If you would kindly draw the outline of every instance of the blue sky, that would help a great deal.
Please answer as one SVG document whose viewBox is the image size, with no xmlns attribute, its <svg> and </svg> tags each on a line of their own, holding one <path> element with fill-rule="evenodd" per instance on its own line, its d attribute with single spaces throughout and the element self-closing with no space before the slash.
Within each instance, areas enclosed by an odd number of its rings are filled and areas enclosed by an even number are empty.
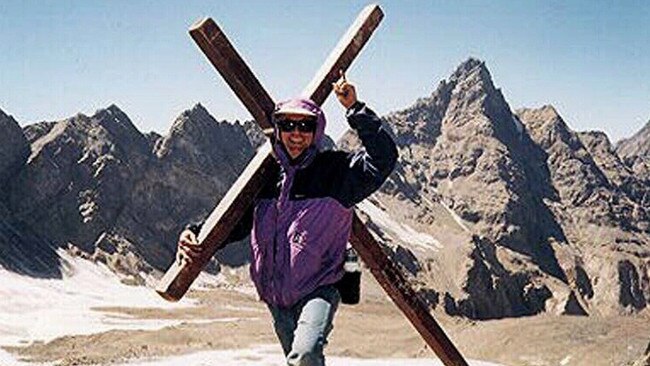
<svg viewBox="0 0 650 366">
<path fill-rule="evenodd" d="M 122 108 L 142 131 L 166 132 L 177 115 L 201 101 L 217 119 L 249 119 L 249 115 L 191 40 L 186 30 L 197 19 L 208 15 L 218 22 L 276 101 L 300 92 L 366 2 L 352 1 L 197 1 L 4 1 L 0 2 L 0 109 L 14 116 L 21 124 L 66 118 L 79 112 L 90 114 L 113 103 Z M 381 113 L 406 107 L 420 97 L 429 95 L 441 79 L 448 77 L 458 64 L 471 56 L 483 59 L 513 109 L 553 104 L 575 130 L 602 129 L 614 140 L 634 134 L 650 117 L 650 2 L 640 1 L 385 1 L 380 3 L 387 16 L 348 74 L 348 78 L 358 85 L 360 96 Z M 325 106 L 332 127 L 343 125 L 343 112 L 331 97 Z M 339 134 L 342 128 L 329 128 L 330 133 Z"/>
</svg>

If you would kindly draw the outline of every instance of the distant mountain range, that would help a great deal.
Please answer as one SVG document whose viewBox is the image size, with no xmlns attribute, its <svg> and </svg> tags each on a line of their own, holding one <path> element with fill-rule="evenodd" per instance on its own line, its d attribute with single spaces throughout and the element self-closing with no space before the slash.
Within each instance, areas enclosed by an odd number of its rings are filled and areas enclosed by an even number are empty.
<svg viewBox="0 0 650 366">
<path fill-rule="evenodd" d="M 477 320 L 547 313 L 587 315 L 646 312 L 650 301 L 650 122 L 638 133 L 614 146 L 602 131 L 573 132 L 552 106 L 512 111 L 483 62 L 469 58 L 428 97 L 417 100 L 412 106 L 383 117 L 394 133 L 400 152 L 399 166 L 379 192 L 361 206 L 369 225 L 405 270 L 430 307 Z M 90 116 L 78 115 L 62 121 L 37 123 L 21 129 L 13 118 L 0 110 L 0 265 L 13 271 L 37 277 L 58 277 L 63 270 L 54 249 L 63 247 L 75 254 L 102 262 L 139 284 L 144 280 L 142 274 L 163 272 L 174 257 L 177 235 L 186 223 L 202 218 L 216 205 L 263 140 L 254 123 L 236 124 L 215 120 L 201 104 L 179 115 L 166 135 L 142 134 L 118 107 L 113 105 Z M 230 247 L 219 255 L 221 264 L 242 265 L 249 259 L 245 241 Z M 348 133 L 338 142 L 341 149 L 357 147 L 355 135 Z"/>
</svg>

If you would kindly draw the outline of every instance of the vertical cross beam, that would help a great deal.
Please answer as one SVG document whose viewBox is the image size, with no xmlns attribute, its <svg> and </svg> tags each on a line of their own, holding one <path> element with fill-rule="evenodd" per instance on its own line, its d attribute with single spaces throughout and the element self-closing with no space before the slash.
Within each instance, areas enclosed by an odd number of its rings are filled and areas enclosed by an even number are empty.
<svg viewBox="0 0 650 366">
<path fill-rule="evenodd" d="M 275 160 L 271 155 L 271 145 L 267 142 L 257 153 L 245 170 L 208 218 L 199 235 L 198 240 L 204 248 L 205 255 L 190 266 L 174 262 L 159 284 L 157 291 L 167 300 L 178 300 L 187 290 L 192 282 L 225 240 L 233 227 L 248 209 L 264 183 L 275 169 Z M 445 365 L 468 365 L 464 359 L 429 312 L 427 307 L 419 298 L 395 263 L 393 263 L 355 213 L 350 241 L 379 283 Z M 270 127 L 271 117 L 275 104 L 271 98 L 216 24 L 209 18 L 191 26 L 189 33 L 263 129 Z M 383 13 L 377 5 L 371 5 L 364 9 L 312 80 L 301 94 L 321 105 L 332 91 L 331 83 L 338 78 L 338 70 L 346 70 L 374 31 L 383 17 Z"/>
</svg>

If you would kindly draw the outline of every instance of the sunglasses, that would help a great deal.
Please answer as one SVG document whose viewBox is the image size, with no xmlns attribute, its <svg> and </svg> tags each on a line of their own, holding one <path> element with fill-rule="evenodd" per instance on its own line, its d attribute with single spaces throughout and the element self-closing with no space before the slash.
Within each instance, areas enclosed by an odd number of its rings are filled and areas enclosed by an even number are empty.
<svg viewBox="0 0 650 366">
<path fill-rule="evenodd" d="M 281 132 L 291 132 L 297 129 L 299 132 L 306 133 L 314 133 L 316 130 L 316 123 L 315 119 L 309 119 L 297 121 L 288 119 L 280 119 L 276 120 L 276 124 Z"/>
</svg>

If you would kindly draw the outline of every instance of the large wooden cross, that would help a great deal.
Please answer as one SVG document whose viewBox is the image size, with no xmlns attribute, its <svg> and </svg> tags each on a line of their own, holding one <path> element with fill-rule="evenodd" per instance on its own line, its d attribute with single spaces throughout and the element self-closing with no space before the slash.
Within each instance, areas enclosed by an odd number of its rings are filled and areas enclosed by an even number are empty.
<svg viewBox="0 0 650 366">
<path fill-rule="evenodd" d="M 167 300 L 176 301 L 181 298 L 210 259 L 223 244 L 233 228 L 252 204 L 266 181 L 272 179 L 277 163 L 271 152 L 271 145 L 268 140 L 259 150 L 240 176 L 208 217 L 199 234 L 198 240 L 205 254 L 190 265 L 175 260 L 157 287 L 157 292 Z M 462 356 L 429 312 L 428 308 L 409 284 L 401 271 L 376 241 L 359 217 L 354 214 L 350 242 L 381 286 L 413 325 L 430 347 L 447 366 L 468 365 Z M 189 33 L 214 66 L 264 131 L 272 130 L 272 115 L 275 103 L 214 21 L 208 18 L 200 21 L 191 26 Z M 371 5 L 364 8 L 317 73 L 301 94 L 321 106 L 332 91 L 332 83 L 338 79 L 340 70 L 346 71 L 379 24 L 384 14 L 378 5 Z"/>
</svg>

